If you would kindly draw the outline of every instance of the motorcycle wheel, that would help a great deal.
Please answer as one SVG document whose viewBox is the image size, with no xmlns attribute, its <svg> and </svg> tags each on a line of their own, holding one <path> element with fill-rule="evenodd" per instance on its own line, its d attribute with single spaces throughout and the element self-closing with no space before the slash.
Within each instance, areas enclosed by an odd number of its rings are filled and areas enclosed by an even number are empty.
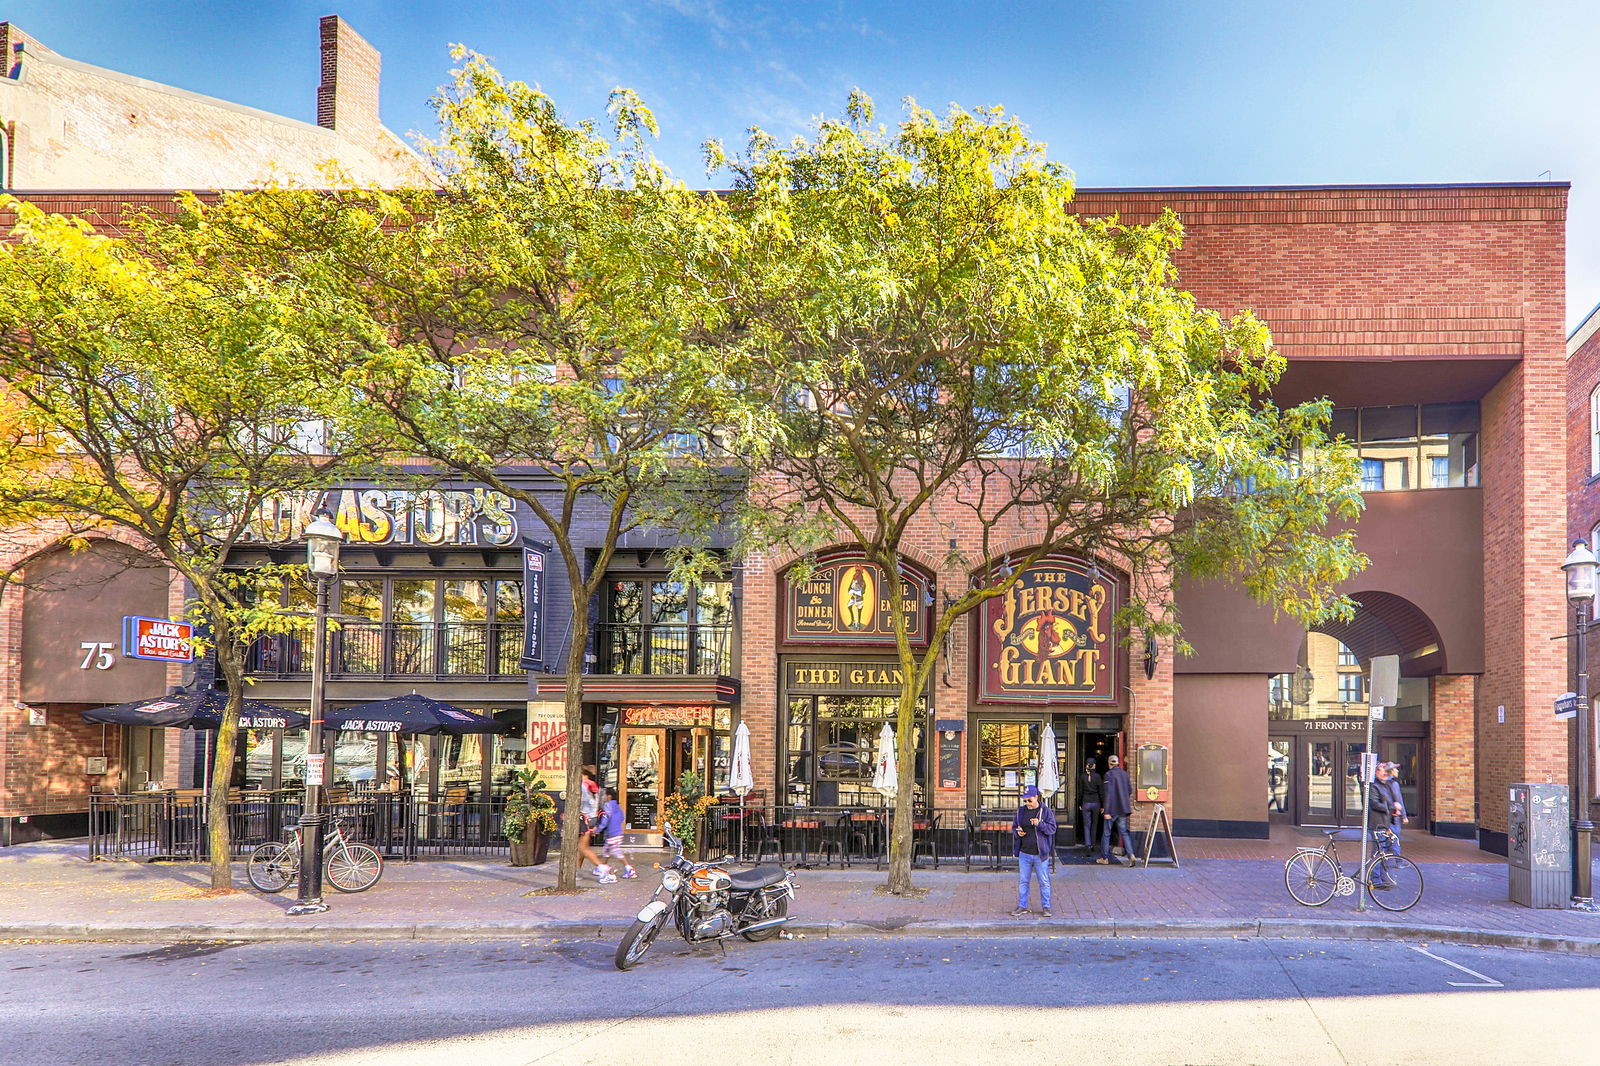
<svg viewBox="0 0 1600 1066">
<path fill-rule="evenodd" d="M 651 946 L 667 920 L 667 913 L 663 911 L 648 922 L 635 921 L 619 943 L 614 959 L 617 969 L 624 971 L 630 970 L 640 962 Z"/>
<path fill-rule="evenodd" d="M 745 912 L 745 916 L 755 922 L 770 920 L 787 916 L 789 897 L 785 895 L 779 897 L 776 901 L 763 906 L 752 905 Z M 775 926 L 770 928 L 741 934 L 747 941 L 760 942 L 776 937 L 782 930 L 782 926 Z"/>
</svg>

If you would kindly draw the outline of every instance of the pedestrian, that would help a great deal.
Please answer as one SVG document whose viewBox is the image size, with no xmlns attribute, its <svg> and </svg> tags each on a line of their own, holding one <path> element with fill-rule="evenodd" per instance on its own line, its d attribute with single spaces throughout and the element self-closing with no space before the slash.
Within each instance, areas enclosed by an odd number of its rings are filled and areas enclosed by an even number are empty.
<svg viewBox="0 0 1600 1066">
<path fill-rule="evenodd" d="M 624 818 L 616 789 L 607 787 L 605 791 L 606 802 L 602 811 L 600 833 L 604 841 L 602 860 L 617 860 L 623 867 L 622 878 L 635 878 L 637 873 L 624 854 L 623 847 Z M 619 877 L 612 871 L 610 861 L 603 861 L 596 869 L 596 877 L 602 883 L 614 883 Z"/>
<path fill-rule="evenodd" d="M 1080 806 L 1081 846 L 1086 853 L 1091 851 L 1099 834 L 1102 805 L 1102 777 L 1097 771 L 1096 761 L 1092 758 L 1087 760 L 1083 772 L 1079 775 L 1078 788 Z"/>
<path fill-rule="evenodd" d="M 586 764 L 582 769 L 582 785 L 580 793 L 580 813 L 581 827 L 578 846 L 579 855 L 578 868 L 581 872 L 583 861 L 588 860 L 597 872 L 603 864 L 601 857 L 594 849 L 593 838 L 599 824 L 602 802 L 602 796 L 595 768 Z"/>
<path fill-rule="evenodd" d="M 1398 853 L 1398 835 L 1392 835 L 1391 825 L 1395 817 L 1395 803 L 1390 792 L 1387 763 L 1380 763 L 1376 765 L 1375 778 L 1368 786 L 1368 798 L 1366 816 L 1367 831 L 1372 835 L 1376 853 L 1391 852 Z M 1371 887 L 1375 889 L 1391 889 L 1394 883 L 1389 879 L 1385 864 L 1380 863 L 1375 866 Z"/>
<path fill-rule="evenodd" d="M 1388 827 L 1394 839 L 1387 845 L 1396 854 L 1401 854 L 1401 829 L 1409 820 L 1398 776 L 1399 765 L 1394 762 L 1383 762 L 1378 764 L 1376 773 L 1377 779 L 1373 787 L 1377 789 L 1381 788 L 1388 803 L 1390 815 Z"/>
<path fill-rule="evenodd" d="M 1102 813 L 1103 833 L 1101 839 L 1101 856 L 1095 860 L 1097 864 L 1110 864 L 1112 856 L 1112 836 L 1114 831 L 1118 834 L 1128 866 L 1134 865 L 1134 848 L 1129 827 L 1129 817 L 1132 812 L 1132 785 L 1127 772 L 1121 768 L 1119 756 L 1114 754 L 1107 757 L 1108 769 L 1103 779 L 1102 796 Z"/>
<path fill-rule="evenodd" d="M 1052 810 L 1043 804 L 1040 791 L 1037 787 L 1029 786 L 1023 790 L 1022 801 L 1013 820 L 1014 837 L 1013 842 L 1014 854 L 1018 860 L 1018 903 L 1010 916 L 1019 917 L 1029 914 L 1030 878 L 1038 878 L 1042 917 L 1051 917 L 1052 890 L 1050 865 L 1053 857 L 1056 823 Z"/>
</svg>

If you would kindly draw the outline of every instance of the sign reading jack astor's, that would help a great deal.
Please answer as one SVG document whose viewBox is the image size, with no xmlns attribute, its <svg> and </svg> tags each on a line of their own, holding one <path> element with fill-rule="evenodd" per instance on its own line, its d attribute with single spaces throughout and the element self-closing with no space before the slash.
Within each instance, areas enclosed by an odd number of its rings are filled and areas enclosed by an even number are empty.
<svg viewBox="0 0 1600 1066">
<path fill-rule="evenodd" d="M 1112 633 L 1112 621 L 1117 604 L 1117 587 L 1112 579 L 1080 560 L 1052 556 L 1033 565 L 1005 595 L 989 601 L 982 612 L 983 669 L 978 699 L 985 702 L 1060 704 L 1116 702 L 1115 680 L 1119 675 L 1119 646 Z"/>
<path fill-rule="evenodd" d="M 798 586 L 785 583 L 785 642 L 877 645 L 894 644 L 893 609 L 883 571 L 856 552 L 821 559 L 813 568 L 808 580 Z M 927 604 L 931 602 L 929 579 L 908 568 L 902 571 L 903 596 L 900 609 L 904 612 L 912 644 L 924 644 L 927 639 Z"/>
</svg>

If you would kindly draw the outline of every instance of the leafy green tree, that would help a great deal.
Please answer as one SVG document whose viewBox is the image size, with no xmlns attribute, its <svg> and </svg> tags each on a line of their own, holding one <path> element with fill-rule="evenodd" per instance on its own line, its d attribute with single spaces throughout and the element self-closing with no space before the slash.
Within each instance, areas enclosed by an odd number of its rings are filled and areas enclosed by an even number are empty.
<svg viewBox="0 0 1600 1066">
<path fill-rule="evenodd" d="M 874 125 L 870 100 L 855 94 L 843 119 L 822 121 L 815 136 L 781 145 L 757 131 L 738 159 L 711 145 L 710 158 L 733 175 L 730 203 L 750 235 L 727 262 L 746 389 L 777 393 L 780 441 L 755 481 L 744 522 L 752 543 L 801 550 L 840 540 L 859 544 L 885 576 L 887 602 L 905 603 L 901 564 L 909 533 L 945 528 L 953 548 L 946 565 L 966 570 L 970 581 L 935 605 L 930 642 L 914 647 L 901 611 L 893 618 L 902 682 L 896 715 L 900 796 L 912 795 L 917 704 L 951 627 L 968 612 L 1008 590 L 1030 564 L 1053 552 L 1068 551 L 1124 568 L 1133 587 L 1117 619 L 1123 633 L 1178 634 L 1171 587 L 1183 577 L 1216 576 L 1239 580 L 1257 598 L 1309 623 L 1352 608 L 1333 588 L 1364 564 L 1348 532 L 1326 532 L 1329 518 L 1351 518 L 1361 505 L 1350 449 L 1329 440 L 1326 402 L 1280 409 L 1270 395 L 1284 365 L 1263 325 L 1246 311 L 1225 320 L 1179 289 L 1172 256 L 1182 240 L 1179 220 L 1170 213 L 1146 227 L 1074 214 L 1072 177 L 1000 109 L 935 114 L 912 104 L 893 130 Z M 894 816 L 887 888 L 910 890 L 911 818 L 907 803 Z M 1000 556 L 997 542 L 1023 532 L 1032 540 L 1029 549 Z"/>
<path fill-rule="evenodd" d="M 733 361 L 720 345 L 726 326 L 725 295 L 713 289 L 738 236 L 722 201 L 693 191 L 671 177 L 647 150 L 655 119 L 630 93 L 613 94 L 611 132 L 564 120 L 549 97 L 521 83 L 505 81 L 483 57 L 464 54 L 455 82 L 435 101 L 443 133 L 429 151 L 445 183 L 439 191 L 363 191 L 331 196 L 283 189 L 231 198 L 209 218 L 263 274 L 292 273 L 332 327 L 310 339 L 321 348 L 309 372 L 324 383 L 329 415 L 441 470 L 493 487 L 525 506 L 548 532 L 571 590 L 565 697 L 568 797 L 580 796 L 582 687 L 591 611 L 619 542 L 635 531 L 669 530 L 680 536 L 677 571 L 684 576 L 718 565 L 707 545 L 739 483 L 730 477 L 732 453 L 757 451 L 763 423 L 728 386 Z M 576 888 L 579 803 L 565 806 L 558 888 Z"/>
<path fill-rule="evenodd" d="M 244 574 L 227 569 L 227 552 L 246 535 L 252 514 L 269 497 L 323 486 L 364 449 L 307 448 L 300 440 L 311 401 L 297 374 L 305 359 L 299 345 L 302 310 L 291 281 L 248 276 L 217 256 L 208 231 L 185 216 L 150 216 L 134 222 L 128 238 L 99 235 L 87 224 L 7 197 L 2 206 L 17 213 L 11 242 L 0 246 L 0 370 L 8 430 L 0 439 L 0 524 L 49 530 L 71 545 L 98 531 L 120 530 L 187 581 L 189 617 L 213 648 L 229 696 L 216 744 L 208 811 L 212 889 L 231 890 L 227 801 L 249 641 L 264 633 L 289 631 L 297 622 L 269 609 L 270 593 L 297 569 L 270 567 Z"/>
</svg>

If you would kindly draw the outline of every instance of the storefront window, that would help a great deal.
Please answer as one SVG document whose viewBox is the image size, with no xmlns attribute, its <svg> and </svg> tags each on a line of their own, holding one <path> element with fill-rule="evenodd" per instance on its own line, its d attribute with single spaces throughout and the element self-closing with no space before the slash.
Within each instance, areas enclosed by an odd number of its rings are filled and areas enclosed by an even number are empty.
<svg viewBox="0 0 1600 1066">
<path fill-rule="evenodd" d="M 882 806 L 883 796 L 870 786 L 874 774 L 878 737 L 885 722 L 893 723 L 898 701 L 893 697 L 867 696 L 802 696 L 791 698 L 786 751 L 788 762 L 788 802 L 799 805 L 838 806 Z M 925 780 L 924 733 L 919 726 L 916 737 L 916 779 L 920 787 Z M 925 701 L 919 697 L 916 718 L 922 720 Z"/>
<path fill-rule="evenodd" d="M 274 750 L 274 739 L 277 731 L 269 729 L 249 729 L 240 734 L 239 743 L 243 750 L 243 762 L 244 768 L 243 787 L 247 790 L 263 790 L 271 788 Z"/>
<path fill-rule="evenodd" d="M 1041 726 L 1036 722 L 1015 722 L 985 721 L 978 724 L 978 781 L 980 806 L 987 808 L 1008 808 L 1020 805 L 1022 789 L 1037 784 L 1036 767 Z"/>
<path fill-rule="evenodd" d="M 1330 431 L 1357 447 L 1361 463 L 1362 490 L 1366 492 L 1432 488 L 1474 487 L 1479 484 L 1479 450 L 1480 412 L 1477 402 L 1412 405 L 1398 405 L 1335 410 Z"/>
<path fill-rule="evenodd" d="M 728 582 L 684 583 L 661 579 L 620 579 L 609 582 L 604 618 L 595 637 L 603 672 L 613 674 L 665 674 L 698 675 L 731 673 L 732 585 Z"/>
</svg>

